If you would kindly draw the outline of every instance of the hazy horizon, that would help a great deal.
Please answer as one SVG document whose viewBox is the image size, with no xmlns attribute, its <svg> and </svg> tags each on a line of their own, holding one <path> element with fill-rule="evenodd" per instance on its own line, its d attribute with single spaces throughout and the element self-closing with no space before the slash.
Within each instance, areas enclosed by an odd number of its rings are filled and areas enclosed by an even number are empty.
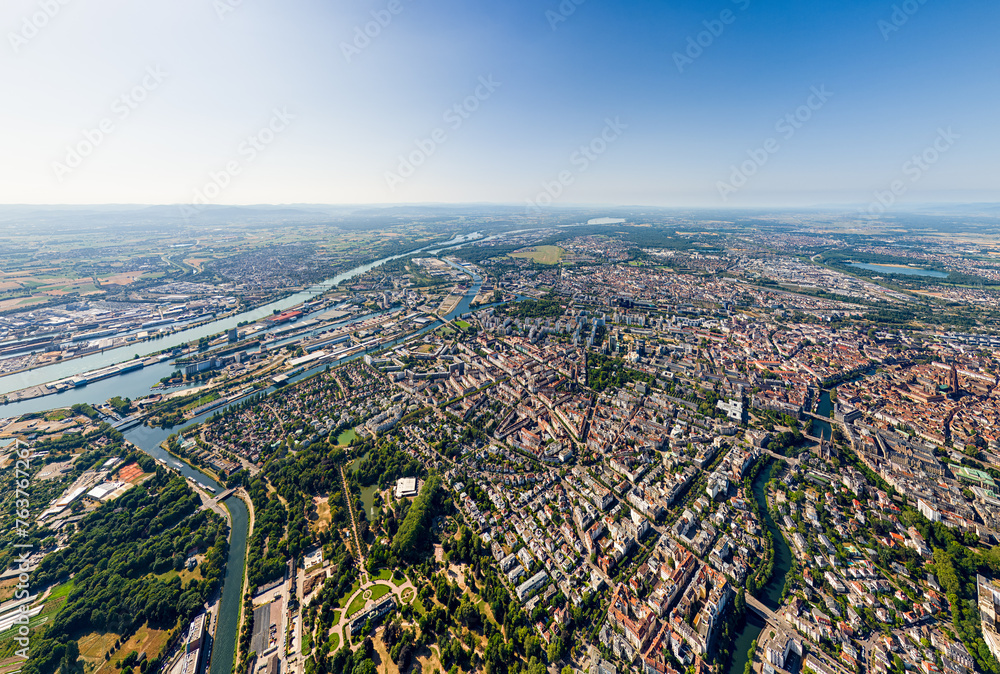
<svg viewBox="0 0 1000 674">
<path fill-rule="evenodd" d="M 469 6 L 453 1 L 428 5 L 402 0 L 381 0 L 351 9 L 310 1 L 290 5 L 232 0 L 83 4 L 57 0 L 13 0 L 0 9 L 9 55 L 0 62 L 0 73 L 14 95 L 3 111 L 0 204 L 327 204 L 500 203 L 541 209 L 556 204 L 774 208 L 875 205 L 882 211 L 921 203 L 1000 202 L 991 166 L 1000 141 L 992 117 L 997 95 L 985 85 L 1000 50 L 991 32 L 1000 7 L 982 0 L 961 5 L 867 0 L 819 7 L 751 0 L 683 1 L 664 7 L 650 2 L 606 3 L 578 0 Z"/>
</svg>

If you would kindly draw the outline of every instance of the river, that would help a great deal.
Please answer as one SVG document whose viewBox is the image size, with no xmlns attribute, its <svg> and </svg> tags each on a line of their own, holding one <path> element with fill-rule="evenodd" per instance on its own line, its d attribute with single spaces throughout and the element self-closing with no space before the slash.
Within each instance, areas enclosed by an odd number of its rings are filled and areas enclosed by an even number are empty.
<svg viewBox="0 0 1000 674">
<path fill-rule="evenodd" d="M 829 421 L 812 418 L 812 436 L 828 440 L 832 440 L 832 427 Z M 821 417 L 828 418 L 833 408 L 830 391 L 823 388 L 821 392 L 816 409 L 816 414 Z"/>
<path fill-rule="evenodd" d="M 772 576 L 768 583 L 756 593 L 756 598 L 773 610 L 779 609 L 781 596 L 785 583 L 785 578 L 791 567 L 791 555 L 790 550 L 780 530 L 774 521 L 768 509 L 765 489 L 772 472 L 777 464 L 772 462 L 770 466 L 760 472 L 753 482 L 752 490 L 764 523 L 772 537 L 774 548 L 774 560 Z M 735 638 L 728 674 L 742 674 L 748 661 L 747 653 L 752 643 L 762 632 L 767 623 L 748 605 L 745 624 Z"/>
<path fill-rule="evenodd" d="M 209 671 L 219 674 L 229 674 L 233 669 L 249 527 L 249 511 L 241 499 L 231 496 L 224 503 L 230 513 L 231 527 L 229 554 L 219 607 Z M 180 344 L 229 329 L 241 321 L 259 319 L 272 313 L 273 309 L 286 308 L 307 300 L 342 282 L 388 261 L 433 248 L 435 253 L 479 237 L 476 233 L 452 239 L 444 245 L 436 244 L 401 255 L 388 257 L 353 269 L 317 286 L 252 311 L 172 336 L 179 341 L 158 340 L 146 344 L 155 344 L 158 351 L 173 343 Z M 162 363 L 77 390 L 73 396 L 48 396 L 1 407 L 0 412 L 7 416 L 46 410 L 79 402 L 100 402 L 114 395 L 132 395 L 135 388 L 122 388 L 125 376 L 147 388 L 174 369 L 173 365 Z M 226 488 L 207 475 L 170 455 L 160 446 L 174 430 L 139 426 L 124 432 L 125 437 L 137 447 L 174 468 L 184 476 L 212 487 L 219 493 Z M 136 347 L 125 348 L 98 355 L 107 358 L 99 363 L 91 356 L 32 371 L 35 383 L 42 383 L 113 363 Z M 468 311 L 472 299 L 478 294 L 482 279 L 472 270 L 461 268 L 472 276 L 473 284 L 459 304 L 444 318 L 451 319 Z M 224 406 L 205 413 L 189 421 L 185 426 L 200 423 L 229 406 Z M 292 381 L 300 380 L 328 366 L 324 365 L 298 375 Z M 438 322 L 421 329 L 420 333 L 440 326 Z M 276 389 L 272 386 L 263 392 L 268 394 Z M 368 494 L 367 505 L 371 505 L 372 494 Z M 28 382 L 15 388 L 33 385 Z M 391 342 L 399 343 L 409 336 Z"/>
<path fill-rule="evenodd" d="M 253 322 L 271 315 L 277 310 L 283 310 L 309 300 L 384 263 L 425 251 L 436 253 L 481 238 L 479 231 L 468 234 L 457 236 L 446 242 L 432 244 L 404 253 L 383 258 L 351 269 L 299 292 L 254 309 L 208 323 L 199 327 L 180 331 L 166 337 L 136 344 L 132 344 L 22 372 L 0 377 L 0 395 L 29 387 L 63 379 L 79 374 L 129 360 L 136 354 L 144 357 L 164 350 L 224 332 L 246 321 Z M 130 375 L 122 375 L 111 379 L 119 380 Z M 170 369 L 159 377 L 165 376 L 174 370 Z M 149 367 L 130 374 L 142 373 Z M 0 412 L 6 416 L 5 410 L 0 406 Z"/>
</svg>

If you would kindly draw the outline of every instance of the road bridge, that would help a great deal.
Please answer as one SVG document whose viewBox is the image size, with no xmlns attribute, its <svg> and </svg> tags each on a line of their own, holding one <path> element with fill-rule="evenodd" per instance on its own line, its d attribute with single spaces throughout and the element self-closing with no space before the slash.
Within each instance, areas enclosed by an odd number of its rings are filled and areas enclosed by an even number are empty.
<svg viewBox="0 0 1000 674">
<path fill-rule="evenodd" d="M 747 594 L 746 599 L 747 607 L 752 609 L 769 623 L 772 627 L 782 627 L 782 622 L 778 615 L 775 613 L 754 596 Z"/>
<path fill-rule="evenodd" d="M 224 491 L 217 496 L 213 499 L 216 503 L 220 503 L 233 494 L 236 490 L 236 488 L 231 488 Z"/>
</svg>

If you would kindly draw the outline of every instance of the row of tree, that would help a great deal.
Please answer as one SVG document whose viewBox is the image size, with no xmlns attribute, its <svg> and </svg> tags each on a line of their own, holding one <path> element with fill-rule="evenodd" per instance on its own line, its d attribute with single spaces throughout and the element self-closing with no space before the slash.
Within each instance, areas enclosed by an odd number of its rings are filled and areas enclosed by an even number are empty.
<svg viewBox="0 0 1000 674">
<path fill-rule="evenodd" d="M 433 473 L 425 482 L 393 538 L 391 548 L 393 553 L 397 558 L 414 559 L 418 558 L 426 548 L 431 521 L 440 504 L 441 478 Z"/>
<path fill-rule="evenodd" d="M 40 674 L 54 671 L 75 648 L 78 637 L 93 632 L 132 635 L 143 623 L 152 628 L 170 630 L 197 613 L 222 578 L 228 546 L 226 523 L 210 512 L 196 510 L 200 502 L 181 477 L 172 477 L 160 467 L 152 478 L 110 503 L 102 505 L 78 523 L 78 531 L 69 539 L 67 547 L 46 557 L 35 572 L 33 584 L 38 591 L 51 584 L 71 580 L 73 584 L 65 602 L 52 621 L 31 642 L 30 658 L 22 670 L 27 674 Z M 188 554 L 198 549 L 205 553 L 200 579 L 194 578 L 183 584 L 177 575 L 158 577 L 182 566 Z"/>
</svg>

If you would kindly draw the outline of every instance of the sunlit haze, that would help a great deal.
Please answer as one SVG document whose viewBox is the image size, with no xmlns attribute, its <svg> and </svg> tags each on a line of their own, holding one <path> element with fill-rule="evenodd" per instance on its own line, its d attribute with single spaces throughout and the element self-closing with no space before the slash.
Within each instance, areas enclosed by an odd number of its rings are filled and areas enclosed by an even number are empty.
<svg viewBox="0 0 1000 674">
<path fill-rule="evenodd" d="M 255 0 L 101 0 L 7 0 L 0 9 L 3 39 L 0 77 L 6 92 L 0 114 L 0 199 L 3 203 L 70 204 L 491 202 L 521 204 L 547 194 L 553 203 L 638 204 L 692 206 L 868 203 L 898 180 L 906 183 L 898 203 L 997 200 L 996 163 L 1000 142 L 996 121 L 1000 5 L 990 0 L 949 3 L 942 0 L 815 2 L 744 0 L 653 2 L 589 0 L 487 2 L 376 0 L 361 3 Z"/>
</svg>

